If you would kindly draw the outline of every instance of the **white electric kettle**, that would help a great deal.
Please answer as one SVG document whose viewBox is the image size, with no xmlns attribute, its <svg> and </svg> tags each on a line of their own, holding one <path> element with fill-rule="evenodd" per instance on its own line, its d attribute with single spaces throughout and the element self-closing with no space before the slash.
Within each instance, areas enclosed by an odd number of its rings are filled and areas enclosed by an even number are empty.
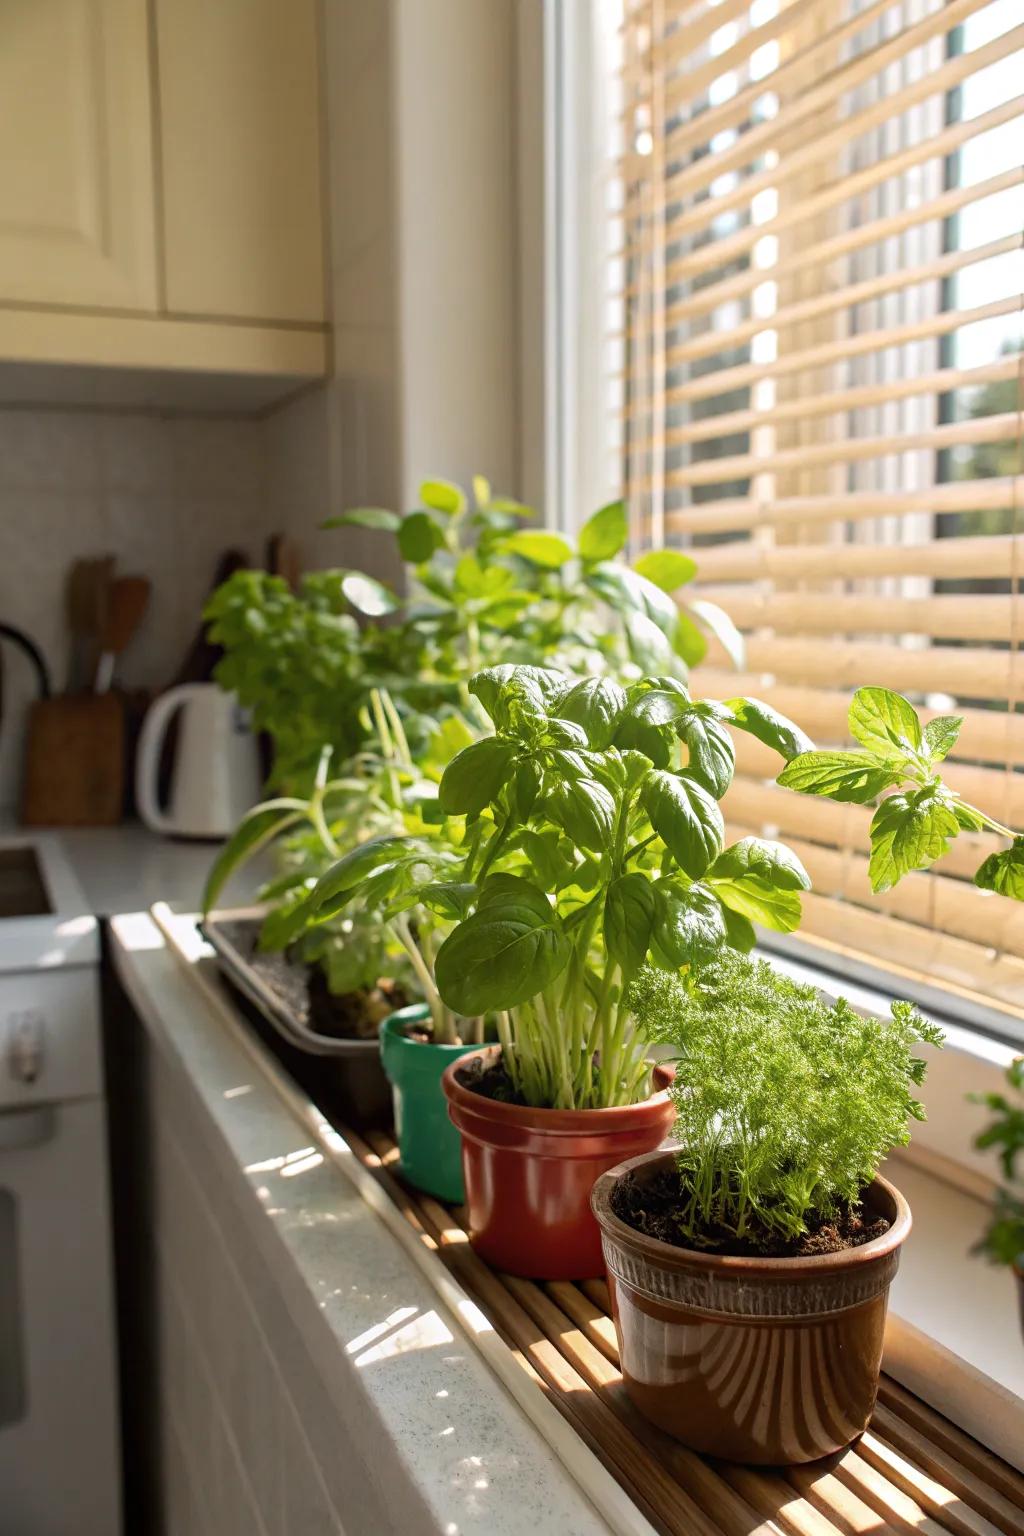
<svg viewBox="0 0 1024 1536">
<path fill-rule="evenodd" d="M 232 832 L 243 814 L 260 798 L 261 780 L 257 744 L 235 696 L 209 682 L 175 686 L 156 700 L 147 713 L 139 740 L 136 774 L 136 798 L 139 815 L 149 828 L 166 835 L 205 839 L 222 839 Z M 158 800 L 157 784 L 162 745 L 170 720 L 178 715 L 178 733 L 168 808 L 163 811 Z"/>
</svg>

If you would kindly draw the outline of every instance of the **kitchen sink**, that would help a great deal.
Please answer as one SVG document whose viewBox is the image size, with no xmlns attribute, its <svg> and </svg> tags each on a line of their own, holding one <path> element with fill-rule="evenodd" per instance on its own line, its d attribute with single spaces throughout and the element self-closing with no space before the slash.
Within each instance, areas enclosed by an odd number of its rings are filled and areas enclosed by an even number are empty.
<svg viewBox="0 0 1024 1536">
<path fill-rule="evenodd" d="M 36 849 L 28 844 L 10 847 L 0 847 L 0 919 L 51 915 L 53 911 Z"/>
</svg>

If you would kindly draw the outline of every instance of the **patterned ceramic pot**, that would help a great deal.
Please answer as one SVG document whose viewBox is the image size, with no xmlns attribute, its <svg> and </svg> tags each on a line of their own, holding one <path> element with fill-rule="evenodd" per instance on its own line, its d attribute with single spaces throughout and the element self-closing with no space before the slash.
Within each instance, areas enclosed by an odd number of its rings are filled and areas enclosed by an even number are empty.
<svg viewBox="0 0 1024 1536">
<path fill-rule="evenodd" d="M 593 1210 L 601 1229 L 625 1385 L 631 1399 L 646 1417 L 679 1440 L 701 1452 L 737 1462 L 784 1465 L 814 1460 L 848 1445 L 868 1425 L 877 1392 L 888 1293 L 911 1222 L 909 1206 L 897 1190 L 880 1177 L 865 1191 L 865 1208 L 890 1220 L 888 1232 L 856 1249 L 804 1258 L 723 1257 L 682 1249 L 637 1232 L 614 1215 L 610 1199 L 615 1182 L 629 1171 L 642 1180 L 664 1169 L 674 1154 L 662 1151 L 631 1160 L 599 1177 L 592 1194 Z"/>
</svg>

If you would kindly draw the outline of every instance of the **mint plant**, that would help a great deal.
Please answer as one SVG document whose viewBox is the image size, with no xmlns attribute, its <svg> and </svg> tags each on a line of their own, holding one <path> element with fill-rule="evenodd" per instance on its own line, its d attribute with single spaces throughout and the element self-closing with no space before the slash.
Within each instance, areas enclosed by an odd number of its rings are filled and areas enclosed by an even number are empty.
<svg viewBox="0 0 1024 1536">
<path fill-rule="evenodd" d="M 893 1002 L 889 1021 L 861 1016 L 842 998 L 829 1003 L 816 988 L 794 982 L 767 963 L 722 951 L 714 964 L 688 982 L 646 967 L 632 980 L 628 1001 L 645 1036 L 670 1048 L 678 1070 L 671 1092 L 678 1115 L 674 1130 L 680 1179 L 679 1234 L 691 1246 L 713 1248 L 738 1242 L 769 1250 L 792 1243 L 807 1231 L 810 1220 L 830 1220 L 857 1204 L 888 1150 L 909 1141 L 908 1120 L 925 1118 L 915 1092 L 925 1076 L 925 1062 L 913 1053 L 920 1041 L 941 1046 L 943 1033 L 905 1002 Z"/>
<path fill-rule="evenodd" d="M 1017 1057 L 1006 1070 L 1006 1082 L 1010 1093 L 990 1093 L 969 1095 L 973 1102 L 985 1105 L 993 1114 L 993 1121 L 976 1137 L 975 1146 L 981 1150 L 998 1149 L 1001 1167 L 1005 1182 L 997 1192 L 991 1223 L 975 1251 L 984 1253 L 993 1263 L 1014 1266 L 1024 1274 L 1024 1057 Z"/>
<path fill-rule="evenodd" d="M 757 701 L 737 699 L 727 706 L 694 699 L 672 675 L 645 677 L 626 687 L 610 678 L 577 677 L 538 667 L 503 665 L 478 672 L 469 686 L 493 723 L 495 733 L 456 752 L 441 777 L 438 808 L 446 818 L 465 818 L 462 834 L 446 829 L 431 858 L 423 842 L 371 844 L 324 876 L 308 900 L 312 919 L 353 898 L 361 880 L 371 882 L 401 863 L 400 900 L 439 901 L 456 920 L 434 961 L 437 989 L 446 1006 L 463 1017 L 495 1014 L 511 1088 L 528 1103 L 546 1107 L 587 1108 L 636 1102 L 650 1090 L 646 1035 L 635 1026 L 627 989 L 645 964 L 697 970 L 727 944 L 744 950 L 754 944 L 753 922 L 789 932 L 800 920 L 800 894 L 810 883 L 798 859 L 781 844 L 749 837 L 727 849 L 719 801 L 731 781 L 735 752 L 730 729 L 751 731 L 788 758 L 806 742 L 794 725 Z M 449 846 L 460 847 L 459 868 L 452 873 Z"/>
<path fill-rule="evenodd" d="M 963 717 L 940 716 L 923 725 L 906 697 L 884 688 L 864 687 L 854 693 L 849 712 L 849 733 L 860 743 L 858 750 L 803 751 L 789 761 L 776 780 L 780 785 L 804 793 L 856 804 L 878 803 L 871 822 L 869 876 L 875 893 L 887 891 L 910 871 L 926 868 L 942 857 L 960 831 L 991 832 L 1009 841 L 1011 847 L 989 854 L 974 876 L 975 886 L 1024 901 L 1024 837 L 968 803 L 944 782 L 937 768 L 957 742 Z"/>
</svg>

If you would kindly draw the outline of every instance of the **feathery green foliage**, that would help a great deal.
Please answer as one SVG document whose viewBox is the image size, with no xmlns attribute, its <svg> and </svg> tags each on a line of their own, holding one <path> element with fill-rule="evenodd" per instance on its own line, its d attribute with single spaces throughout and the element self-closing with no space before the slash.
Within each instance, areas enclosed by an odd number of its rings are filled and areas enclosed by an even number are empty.
<svg viewBox="0 0 1024 1536">
<path fill-rule="evenodd" d="M 710 1246 L 731 1236 L 764 1245 L 801 1236 L 812 1213 L 826 1218 L 858 1200 L 888 1150 L 909 1140 L 907 1118 L 924 1118 L 913 1089 L 922 1082 L 926 1064 L 912 1053 L 921 1040 L 939 1046 L 943 1035 L 907 1002 L 894 1002 L 889 1022 L 861 1016 L 842 998 L 830 1003 L 813 987 L 794 982 L 765 962 L 724 951 L 689 990 L 678 977 L 647 969 L 634 981 L 629 999 L 638 1025 L 650 1039 L 672 1047 L 679 1067 L 672 1092 L 677 1112 L 678 1163 L 686 1196 L 679 1222 L 688 1240 Z"/>
<path fill-rule="evenodd" d="M 976 1139 L 975 1144 L 980 1150 L 998 1149 L 1005 1184 L 997 1191 L 991 1223 L 975 1251 L 985 1252 L 992 1262 L 1024 1268 L 1024 1168 L 1017 1163 L 1024 1164 L 1024 1056 L 1015 1059 L 1007 1069 L 1005 1076 L 1010 1093 L 986 1093 L 968 1095 L 973 1102 L 985 1105 L 995 1117 Z"/>
</svg>

